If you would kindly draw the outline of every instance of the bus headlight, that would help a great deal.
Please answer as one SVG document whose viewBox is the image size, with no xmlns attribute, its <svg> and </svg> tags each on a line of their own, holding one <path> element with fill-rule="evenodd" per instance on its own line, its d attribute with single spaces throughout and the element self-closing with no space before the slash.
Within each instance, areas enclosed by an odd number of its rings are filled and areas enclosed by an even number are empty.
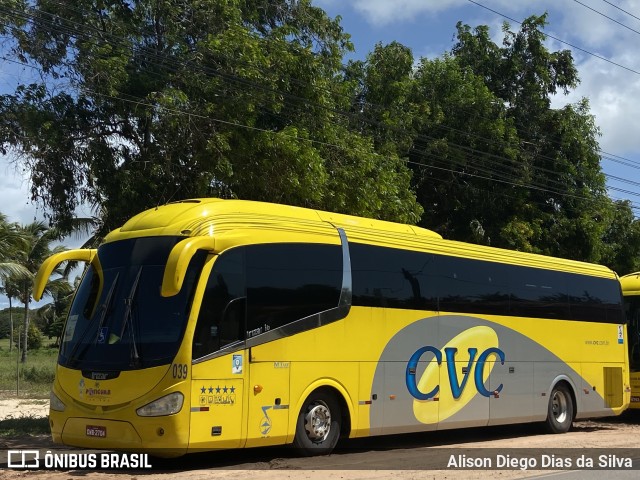
<svg viewBox="0 0 640 480">
<path fill-rule="evenodd" d="M 171 415 L 177 413 L 181 410 L 183 404 L 184 398 L 183 394 L 179 392 L 175 392 L 158 399 L 136 410 L 138 415 L 147 417 Z"/>
<path fill-rule="evenodd" d="M 50 393 L 50 409 L 56 411 L 63 412 L 65 409 L 65 405 L 56 394 L 52 391 Z"/>
</svg>

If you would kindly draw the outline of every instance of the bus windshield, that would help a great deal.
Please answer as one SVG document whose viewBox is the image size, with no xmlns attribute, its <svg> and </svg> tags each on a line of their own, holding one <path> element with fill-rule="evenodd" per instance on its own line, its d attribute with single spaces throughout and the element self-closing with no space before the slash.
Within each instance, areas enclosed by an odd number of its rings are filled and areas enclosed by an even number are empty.
<svg viewBox="0 0 640 480">
<path fill-rule="evenodd" d="M 160 293 L 164 270 L 170 251 L 183 237 L 145 237 L 104 244 L 98 250 L 98 261 L 91 264 L 83 278 L 73 303 L 65 326 L 59 358 L 60 365 L 75 369 L 128 370 L 151 367 L 170 363 L 178 350 L 186 325 L 196 280 L 206 257 L 206 252 L 199 252 L 193 258 L 187 271 L 183 287 L 177 295 L 165 298 Z"/>
<path fill-rule="evenodd" d="M 636 371 L 640 369 L 640 296 L 633 295 L 629 295 L 624 297 L 625 308 L 628 325 L 629 344 L 630 352 L 630 366 L 632 371 Z"/>
</svg>

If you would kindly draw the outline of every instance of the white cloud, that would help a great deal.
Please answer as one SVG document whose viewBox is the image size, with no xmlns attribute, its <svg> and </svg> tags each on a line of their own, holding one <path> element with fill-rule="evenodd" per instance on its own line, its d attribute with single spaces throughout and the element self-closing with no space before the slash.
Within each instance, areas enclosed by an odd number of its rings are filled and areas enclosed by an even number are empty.
<svg viewBox="0 0 640 480">
<path fill-rule="evenodd" d="M 600 143 L 603 150 L 622 155 L 640 155 L 640 75 L 633 73 L 567 45 L 571 44 L 622 65 L 640 72 L 640 57 L 638 53 L 640 34 L 630 29 L 640 31 L 640 21 L 605 2 L 593 0 L 581 0 L 582 6 L 578 2 L 550 0 L 478 0 L 481 4 L 516 20 L 521 20 L 533 14 L 539 15 L 547 11 L 549 24 L 544 32 L 568 43 L 563 43 L 553 39 L 547 39 L 551 50 L 571 49 L 582 83 L 568 96 L 558 95 L 554 100 L 554 106 L 575 102 L 584 97 L 589 99 L 591 110 L 602 133 Z M 500 45 L 502 41 L 501 23 L 507 19 L 465 0 L 444 0 L 436 1 L 414 0 L 353 0 L 349 5 L 373 27 L 392 26 L 399 28 L 414 28 L 411 24 L 421 15 L 428 22 L 441 21 L 446 16 L 457 15 L 459 20 L 472 26 L 484 24 L 490 26 L 492 39 Z M 425 45 L 411 45 L 416 53 L 430 57 L 438 56 L 444 52 L 436 52 L 429 46 L 434 40 L 425 37 Z M 628 0 L 615 3 L 621 8 L 640 17 L 640 0 Z M 625 27 L 593 11 L 597 11 L 629 27 Z M 336 0 L 322 0 L 327 4 Z M 516 30 L 519 25 L 511 23 Z"/>
<path fill-rule="evenodd" d="M 640 117 L 637 112 L 640 111 L 640 76 L 620 69 L 594 58 L 589 58 L 578 65 L 581 78 L 581 84 L 565 101 L 576 102 L 581 96 L 589 99 L 591 110 L 601 131 L 600 145 L 603 150 L 621 155 L 627 155 L 640 151 Z"/>
<path fill-rule="evenodd" d="M 451 8 L 468 4 L 467 0 L 441 0 L 437 1 L 413 0 L 397 0 L 393 1 L 385 0 L 353 0 L 353 8 L 364 16 L 371 24 L 378 25 L 383 25 L 395 22 L 414 19 L 416 16 L 427 13 L 437 13 Z"/>
<path fill-rule="evenodd" d="M 550 49 L 568 48 L 572 50 L 581 81 L 579 86 L 568 96 L 554 99 L 555 106 L 565 103 L 578 101 L 581 97 L 586 97 L 602 134 L 599 141 L 602 150 L 623 156 L 640 154 L 640 118 L 637 113 L 640 109 L 640 74 L 632 72 L 582 51 L 551 41 Z M 581 48 L 640 73 L 640 58 L 637 53 L 640 40 L 640 34 L 631 31 L 573 2 L 576 8 L 567 9 L 565 13 L 548 32 Z M 612 7 L 607 8 L 607 3 L 584 0 L 584 3 L 628 25 L 637 24 L 640 32 L 640 22 Z M 630 12 L 640 12 L 640 0 L 619 3 L 621 7 Z"/>
<path fill-rule="evenodd" d="M 37 208 L 37 206 L 30 201 L 29 186 L 27 175 L 23 173 L 16 161 L 11 155 L 0 155 L 0 212 L 7 216 L 8 222 L 17 222 L 21 224 L 31 223 L 35 220 L 42 220 L 44 217 L 42 211 Z"/>
</svg>

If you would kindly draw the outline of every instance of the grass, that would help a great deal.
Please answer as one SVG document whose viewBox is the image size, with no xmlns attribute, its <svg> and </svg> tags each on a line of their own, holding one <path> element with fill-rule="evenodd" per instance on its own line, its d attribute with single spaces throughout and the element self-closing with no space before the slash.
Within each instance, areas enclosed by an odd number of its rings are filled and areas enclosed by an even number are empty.
<svg viewBox="0 0 640 480">
<path fill-rule="evenodd" d="M 45 347 L 35 350 L 28 351 L 26 364 L 18 363 L 20 375 L 19 382 L 19 388 L 17 392 L 16 371 L 16 365 L 17 351 L 15 347 L 10 352 L 8 339 L 0 339 L 0 395 L 7 397 L 36 398 L 48 398 L 52 383 L 54 378 L 58 352 L 57 348 Z"/>
<path fill-rule="evenodd" d="M 50 432 L 48 417 L 21 417 L 19 418 L 7 418 L 3 420 L 0 420 L 0 438 L 13 438 L 25 435 L 30 435 L 49 434 Z"/>
</svg>

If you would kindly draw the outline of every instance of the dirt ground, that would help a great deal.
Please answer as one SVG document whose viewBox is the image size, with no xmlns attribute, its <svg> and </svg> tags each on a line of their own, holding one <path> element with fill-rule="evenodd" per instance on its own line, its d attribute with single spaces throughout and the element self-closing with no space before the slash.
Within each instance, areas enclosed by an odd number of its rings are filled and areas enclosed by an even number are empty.
<svg viewBox="0 0 640 480">
<path fill-rule="evenodd" d="M 492 427 L 387 437 L 350 441 L 328 457 L 299 458 L 289 449 L 259 449 L 191 455 L 172 460 L 153 461 L 153 468 L 149 470 L 94 471 L 86 470 L 56 471 L 50 470 L 22 471 L 7 468 L 7 449 L 37 449 L 43 452 L 54 447 L 48 436 L 25 436 L 0 440 L 0 474 L 4 480 L 69 480 L 80 477 L 87 480 L 173 480 L 177 478 L 191 480 L 209 479 L 310 480 L 354 480 L 395 478 L 402 479 L 475 479 L 495 478 L 507 480 L 554 474 L 553 470 L 523 469 L 521 463 L 508 469 L 492 470 L 477 470 L 433 467 L 438 464 L 446 467 L 447 458 L 489 459 L 492 463 L 498 461 L 498 457 L 527 458 L 542 462 L 541 455 L 556 461 L 570 457 L 574 463 L 581 454 L 593 458 L 597 464 L 600 453 L 609 458 L 633 458 L 633 469 L 640 469 L 640 415 L 628 411 L 621 417 L 588 421 L 577 421 L 570 432 L 562 435 L 546 435 L 536 426 Z M 47 415 L 48 406 L 46 401 L 35 401 L 0 399 L 0 420 L 24 416 L 39 417 Z M 618 472 L 594 470 L 592 478 L 614 478 Z"/>
<path fill-rule="evenodd" d="M 6 398 L 0 398 L 0 421 L 10 417 L 20 418 L 24 416 L 43 417 L 48 415 L 49 405 L 49 400 L 37 400 Z"/>
</svg>

